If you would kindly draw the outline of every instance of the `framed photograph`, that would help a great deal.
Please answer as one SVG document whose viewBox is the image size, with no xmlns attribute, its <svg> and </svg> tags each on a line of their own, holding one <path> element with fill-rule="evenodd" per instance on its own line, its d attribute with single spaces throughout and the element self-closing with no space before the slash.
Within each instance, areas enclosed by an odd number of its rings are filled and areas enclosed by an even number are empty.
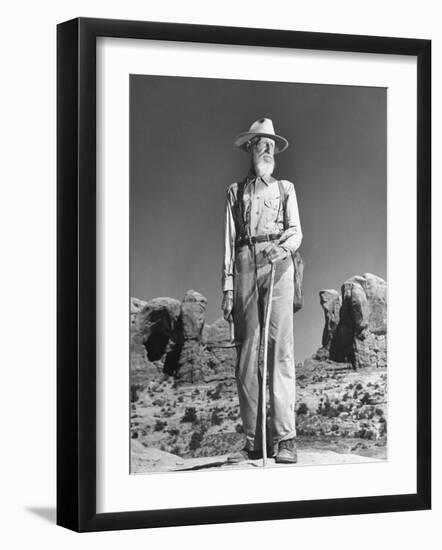
<svg viewBox="0 0 442 550">
<path fill-rule="evenodd" d="M 428 509 L 431 505 L 430 213 L 431 43 L 427 40 L 80 18 L 58 25 L 58 247 L 57 524 L 78 532 Z"/>
</svg>

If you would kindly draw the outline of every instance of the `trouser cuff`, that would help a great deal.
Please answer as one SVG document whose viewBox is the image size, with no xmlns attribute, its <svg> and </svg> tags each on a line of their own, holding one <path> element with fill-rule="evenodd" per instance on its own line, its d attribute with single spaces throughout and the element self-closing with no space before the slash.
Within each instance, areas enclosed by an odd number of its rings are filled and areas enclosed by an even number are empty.
<svg viewBox="0 0 442 550">
<path fill-rule="evenodd" d="M 296 437 L 296 429 L 283 436 L 276 436 L 273 438 L 273 442 L 275 445 L 282 441 L 288 440 L 292 439 Z"/>
</svg>

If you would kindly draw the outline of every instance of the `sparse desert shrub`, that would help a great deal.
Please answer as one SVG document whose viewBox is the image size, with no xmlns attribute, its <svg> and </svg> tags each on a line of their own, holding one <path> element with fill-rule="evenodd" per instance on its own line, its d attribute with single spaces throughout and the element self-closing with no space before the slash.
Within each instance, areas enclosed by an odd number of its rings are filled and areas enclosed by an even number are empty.
<svg viewBox="0 0 442 550">
<path fill-rule="evenodd" d="M 180 445 L 176 445 L 172 448 L 171 453 L 176 455 L 181 456 L 182 449 Z"/>
<path fill-rule="evenodd" d="M 368 392 L 365 392 L 361 399 L 360 400 L 361 404 L 370 404 L 371 400 L 370 396 Z"/>
<path fill-rule="evenodd" d="M 240 434 L 244 433 L 244 429 L 242 423 L 241 425 L 240 423 L 235 426 L 235 431 Z"/>
<path fill-rule="evenodd" d="M 365 439 L 369 439 L 370 440 L 374 439 L 375 434 L 373 433 L 375 432 L 371 429 L 368 429 L 364 430 L 364 433 L 362 437 Z"/>
<path fill-rule="evenodd" d="M 137 431 L 133 431 L 131 435 L 131 436 L 133 439 L 137 439 L 138 437 L 138 433 Z"/>
<path fill-rule="evenodd" d="M 384 436 L 387 432 L 387 422 L 385 418 L 383 417 L 382 416 L 379 420 L 380 425 L 379 428 L 379 432 L 380 436 Z"/>
<path fill-rule="evenodd" d="M 216 408 L 212 411 L 211 418 L 211 425 L 213 426 L 217 426 L 222 424 L 224 420 L 220 415 L 219 413 L 219 409 L 217 408 Z"/>
<path fill-rule="evenodd" d="M 157 420 L 154 427 L 154 431 L 163 431 L 167 424 L 167 422 L 159 420 Z"/>
<path fill-rule="evenodd" d="M 216 390 L 209 390 L 207 393 L 207 397 L 209 397 L 214 400 L 216 400 L 220 398 L 221 396 L 222 385 L 220 384 L 218 384 L 215 389 Z"/>
<path fill-rule="evenodd" d="M 303 415 L 307 414 L 308 410 L 306 403 L 302 402 L 299 406 L 297 410 L 297 414 L 299 415 Z"/>
<path fill-rule="evenodd" d="M 132 384 L 130 388 L 130 399 L 132 403 L 136 402 L 138 399 L 138 392 L 140 389 L 140 385 L 138 384 Z"/>
<path fill-rule="evenodd" d="M 170 428 L 168 431 L 168 433 L 172 436 L 178 436 L 180 432 L 179 431 L 177 428 Z"/>
<path fill-rule="evenodd" d="M 191 450 L 195 450 L 200 447 L 204 436 L 204 431 L 202 430 L 198 430 L 200 431 L 193 431 L 191 439 L 189 445 L 189 449 Z"/>
<path fill-rule="evenodd" d="M 335 407 L 331 406 L 329 402 L 328 401 L 323 404 L 320 404 L 318 408 L 318 413 L 329 418 L 333 418 L 339 416 L 339 412 L 338 411 Z"/>
<path fill-rule="evenodd" d="M 193 423 L 197 421 L 197 416 L 195 407 L 187 407 L 183 416 L 181 419 L 181 422 L 186 422 Z"/>
<path fill-rule="evenodd" d="M 178 400 L 179 403 L 182 403 L 184 399 L 185 398 L 181 395 L 180 395 L 177 400 Z"/>
</svg>

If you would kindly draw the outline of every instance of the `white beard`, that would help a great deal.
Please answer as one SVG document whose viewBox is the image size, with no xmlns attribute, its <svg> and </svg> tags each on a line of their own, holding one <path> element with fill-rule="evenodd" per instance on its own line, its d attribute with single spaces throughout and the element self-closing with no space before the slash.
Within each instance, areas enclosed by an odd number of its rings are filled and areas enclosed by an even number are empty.
<svg viewBox="0 0 442 550">
<path fill-rule="evenodd" d="M 274 170 L 275 164 L 274 160 L 270 161 L 262 160 L 260 160 L 254 164 L 254 170 L 256 175 L 260 177 L 267 177 L 271 176 Z"/>
</svg>

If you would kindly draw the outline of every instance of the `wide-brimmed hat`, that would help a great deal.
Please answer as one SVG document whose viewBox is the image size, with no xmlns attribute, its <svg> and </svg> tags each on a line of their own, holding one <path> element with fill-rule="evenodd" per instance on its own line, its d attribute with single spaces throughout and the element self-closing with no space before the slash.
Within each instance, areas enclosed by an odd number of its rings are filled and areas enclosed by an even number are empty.
<svg viewBox="0 0 442 550">
<path fill-rule="evenodd" d="M 275 142 L 275 153 L 280 153 L 286 149 L 289 144 L 287 140 L 281 136 L 275 134 L 273 123 L 271 119 L 265 118 L 261 118 L 252 123 L 248 132 L 240 133 L 237 137 L 234 142 L 235 145 L 245 151 L 248 151 L 248 144 L 254 137 L 267 137 L 273 139 Z"/>
</svg>

